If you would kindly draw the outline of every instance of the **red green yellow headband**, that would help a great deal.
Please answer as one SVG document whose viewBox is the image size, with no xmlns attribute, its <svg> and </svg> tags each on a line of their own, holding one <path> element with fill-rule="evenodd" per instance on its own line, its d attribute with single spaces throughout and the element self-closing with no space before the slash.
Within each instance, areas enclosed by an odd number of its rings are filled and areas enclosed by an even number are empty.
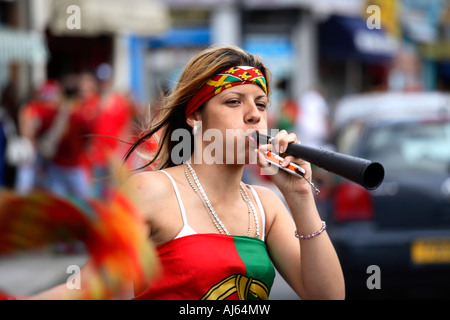
<svg viewBox="0 0 450 320">
<path fill-rule="evenodd" d="M 205 103 L 210 99 L 224 90 L 236 85 L 249 84 L 255 84 L 260 86 L 267 95 L 267 90 L 266 81 L 261 71 L 256 68 L 248 66 L 238 66 L 236 67 L 232 67 L 216 75 L 207 81 L 207 82 L 188 102 L 185 115 L 186 119 Z"/>
</svg>

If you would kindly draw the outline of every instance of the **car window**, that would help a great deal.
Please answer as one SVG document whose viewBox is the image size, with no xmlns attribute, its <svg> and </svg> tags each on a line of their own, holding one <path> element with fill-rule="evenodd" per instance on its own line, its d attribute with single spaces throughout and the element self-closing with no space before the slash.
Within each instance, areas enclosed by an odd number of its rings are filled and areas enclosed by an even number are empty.
<svg viewBox="0 0 450 320">
<path fill-rule="evenodd" d="M 363 145 L 362 154 L 369 159 L 381 162 L 387 168 L 391 170 L 417 170 L 421 172 L 439 173 L 446 174 L 450 171 L 450 123 L 410 123 L 400 125 L 379 127 L 372 130 Z"/>
</svg>

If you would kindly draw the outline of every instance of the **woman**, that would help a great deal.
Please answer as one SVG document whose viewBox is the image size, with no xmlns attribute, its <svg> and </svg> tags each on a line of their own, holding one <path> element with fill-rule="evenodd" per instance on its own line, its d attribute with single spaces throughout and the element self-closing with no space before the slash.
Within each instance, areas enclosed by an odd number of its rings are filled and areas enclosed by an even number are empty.
<svg viewBox="0 0 450 320">
<path fill-rule="evenodd" d="M 134 195 L 136 203 L 143 213 L 147 224 L 149 237 L 155 245 L 160 258 L 162 272 L 146 289 L 134 293 L 136 299 L 267 299 L 274 279 L 274 266 L 302 299 L 344 299 L 344 283 L 339 261 L 316 208 L 311 188 L 307 181 L 289 174 L 281 170 L 271 177 L 285 198 L 292 215 L 275 193 L 263 187 L 246 185 L 241 182 L 244 165 L 236 152 L 230 157 L 229 145 L 235 143 L 236 137 L 227 140 L 226 131 L 230 129 L 246 133 L 258 130 L 267 130 L 267 111 L 270 91 L 268 71 L 256 56 L 234 47 L 208 48 L 201 52 L 188 63 L 171 93 L 166 97 L 157 120 L 146 134 L 128 151 L 127 159 L 136 149 L 156 132 L 161 132 L 159 148 L 154 160 L 160 170 L 137 173 L 126 182 L 124 188 Z M 214 152 L 215 161 L 200 159 L 211 142 L 203 141 L 194 149 L 193 143 L 186 162 L 181 164 L 174 151 L 181 141 L 172 138 L 172 132 L 181 128 L 188 130 L 192 142 L 195 135 L 214 129 L 222 133 L 224 144 Z M 272 149 L 270 145 L 260 146 L 257 152 L 248 137 L 245 142 L 245 161 L 249 162 L 252 156 L 257 154 L 258 165 L 264 168 L 269 167 L 261 151 Z M 282 155 L 289 142 L 298 142 L 295 135 L 282 131 L 274 138 Z M 306 178 L 311 179 L 310 164 L 288 155 L 284 164 L 296 163 L 306 170 Z"/>
<path fill-rule="evenodd" d="M 159 153 L 159 171 L 139 173 L 130 178 L 126 186 L 134 195 L 147 220 L 149 236 L 155 245 L 160 256 L 163 272 L 144 292 L 136 292 L 136 299 L 178 299 L 267 298 L 274 275 L 272 263 L 302 299 L 339 299 L 344 297 L 344 282 L 339 262 L 316 208 L 310 185 L 306 181 L 281 170 L 271 177 L 288 204 L 292 217 L 283 203 L 271 190 L 259 186 L 250 187 L 241 182 L 244 167 L 234 152 L 234 163 L 226 165 L 228 146 L 236 141 L 226 141 L 226 129 L 246 131 L 267 130 L 267 110 L 270 92 L 267 69 L 258 58 L 237 48 L 209 48 L 201 52 L 188 63 L 177 84 L 165 101 L 159 120 L 142 140 L 152 136 L 154 132 L 163 129 Z M 191 149 L 192 157 L 183 164 L 175 164 L 172 152 L 179 141 L 172 141 L 171 134 L 178 128 L 194 131 L 219 130 L 224 138 L 223 160 L 207 164 L 205 159 L 200 159 L 210 141 L 202 141 L 200 153 Z M 298 142 L 295 135 L 281 131 L 275 138 L 282 154 L 289 142 Z M 311 169 L 308 163 L 288 155 L 285 165 L 294 162 L 306 170 L 306 178 L 311 179 Z M 258 164 L 264 168 L 269 166 L 261 151 L 271 149 L 267 144 L 258 150 Z M 247 162 L 254 151 L 248 139 L 245 148 Z M 300 239 L 294 236 L 314 234 L 319 230 L 321 234 L 309 239 Z M 130 149 L 129 155 L 139 146 L 139 142 Z M 246 81 L 233 82 L 236 77 Z"/>
</svg>

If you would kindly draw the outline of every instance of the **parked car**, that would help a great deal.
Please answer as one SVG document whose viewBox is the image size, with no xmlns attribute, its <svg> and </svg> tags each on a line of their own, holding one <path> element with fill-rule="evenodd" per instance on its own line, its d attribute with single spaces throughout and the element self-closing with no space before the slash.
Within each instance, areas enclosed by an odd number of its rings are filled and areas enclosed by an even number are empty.
<svg viewBox="0 0 450 320">
<path fill-rule="evenodd" d="M 450 111 L 449 96 L 441 94 L 422 94 L 393 95 L 389 94 L 363 97 L 348 98 L 338 107 L 336 115 L 343 115 L 342 110 L 346 110 L 345 115 L 339 121 L 336 147 L 338 151 L 379 162 L 385 167 L 385 177 L 383 182 L 377 189 L 370 191 L 344 179 L 337 184 L 332 194 L 330 208 L 334 223 L 329 232 L 340 258 L 346 281 L 348 298 L 450 298 Z M 351 108 L 356 108 L 360 114 L 351 113 Z"/>
</svg>

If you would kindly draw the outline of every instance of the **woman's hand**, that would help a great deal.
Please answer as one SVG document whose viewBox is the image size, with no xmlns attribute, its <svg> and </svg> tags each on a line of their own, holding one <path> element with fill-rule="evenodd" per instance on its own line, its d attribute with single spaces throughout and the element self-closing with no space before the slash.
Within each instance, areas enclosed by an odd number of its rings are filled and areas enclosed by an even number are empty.
<svg viewBox="0 0 450 320">
<path fill-rule="evenodd" d="M 307 182 L 312 180 L 312 173 L 310 164 L 303 160 L 284 153 L 289 143 L 299 143 L 299 141 L 294 133 L 288 133 L 284 130 L 281 130 L 274 138 L 274 145 L 268 144 L 259 146 L 257 150 L 258 155 L 257 160 L 258 165 L 264 170 L 266 174 L 270 175 L 271 179 L 283 194 L 285 196 L 292 193 L 301 194 L 306 194 L 311 193 L 311 185 Z M 281 166 L 288 167 L 290 163 L 294 163 L 305 169 L 305 179 L 299 177 L 291 174 L 271 164 L 265 159 L 264 154 L 265 151 L 270 151 L 279 152 L 280 156 L 285 159 Z"/>
</svg>

